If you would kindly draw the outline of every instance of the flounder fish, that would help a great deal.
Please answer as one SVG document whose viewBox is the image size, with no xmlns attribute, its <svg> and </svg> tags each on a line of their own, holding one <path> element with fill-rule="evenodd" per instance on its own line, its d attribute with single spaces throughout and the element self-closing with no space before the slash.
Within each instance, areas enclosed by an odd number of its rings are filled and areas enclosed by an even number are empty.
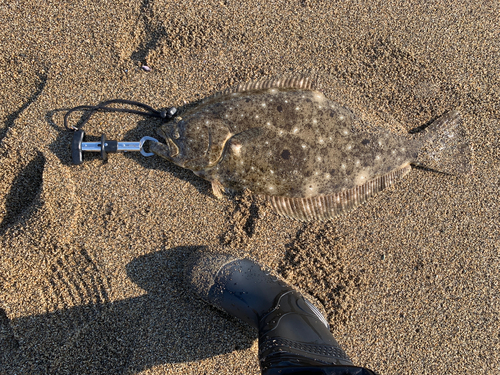
<svg viewBox="0 0 500 375">
<path fill-rule="evenodd" d="M 282 79 L 270 79 L 241 84 L 208 98 L 160 128 L 158 132 L 167 143 L 151 143 L 151 151 L 211 182 L 214 195 L 221 198 L 223 190 L 240 191 L 247 189 L 269 201 L 278 214 L 303 221 L 331 219 L 351 209 L 392 184 L 410 171 L 412 165 L 421 165 L 447 173 L 466 173 L 469 169 L 470 149 L 462 134 L 461 117 L 457 111 L 448 112 L 422 131 L 414 135 L 402 136 L 381 128 L 371 132 L 354 126 L 355 118 L 352 111 L 336 102 L 329 100 L 316 88 L 314 78 L 299 76 Z"/>
</svg>

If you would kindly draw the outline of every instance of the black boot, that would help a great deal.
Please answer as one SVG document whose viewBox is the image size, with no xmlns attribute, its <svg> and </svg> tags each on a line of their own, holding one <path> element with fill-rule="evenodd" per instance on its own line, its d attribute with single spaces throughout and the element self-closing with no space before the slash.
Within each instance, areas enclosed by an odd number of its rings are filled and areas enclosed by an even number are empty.
<svg viewBox="0 0 500 375">
<path fill-rule="evenodd" d="M 266 375 L 282 374 L 375 375 L 371 370 L 353 366 L 352 362 L 339 345 L 330 332 L 328 322 L 316 307 L 291 287 L 263 270 L 258 264 L 248 259 L 240 259 L 220 254 L 198 255 L 186 272 L 187 282 L 191 284 L 200 297 L 209 303 L 257 328 L 259 333 L 259 357 L 262 373 Z"/>
</svg>

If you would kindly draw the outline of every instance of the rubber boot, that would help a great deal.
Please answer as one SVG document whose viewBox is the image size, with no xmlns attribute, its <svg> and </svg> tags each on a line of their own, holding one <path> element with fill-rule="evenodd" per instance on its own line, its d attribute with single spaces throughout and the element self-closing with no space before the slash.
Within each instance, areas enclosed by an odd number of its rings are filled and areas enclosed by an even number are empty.
<svg viewBox="0 0 500 375">
<path fill-rule="evenodd" d="M 355 367 L 349 358 L 336 341 L 330 331 L 328 322 L 316 307 L 290 286 L 263 270 L 257 263 L 247 259 L 240 259 L 220 254 L 197 254 L 186 271 L 186 280 L 203 300 L 258 329 L 259 341 L 259 358 L 262 374 L 269 375 L 279 374 L 366 375 L 375 375 L 373 371 L 360 367 Z"/>
</svg>

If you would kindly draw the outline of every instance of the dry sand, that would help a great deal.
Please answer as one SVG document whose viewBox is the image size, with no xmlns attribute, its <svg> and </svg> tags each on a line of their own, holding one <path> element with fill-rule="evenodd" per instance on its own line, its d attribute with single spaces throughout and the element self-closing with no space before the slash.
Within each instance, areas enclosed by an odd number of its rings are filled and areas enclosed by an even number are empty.
<svg viewBox="0 0 500 375">
<path fill-rule="evenodd" d="M 0 3 L 0 365 L 0 374 L 49 373 L 258 374 L 256 331 L 195 299 L 181 279 L 185 259 L 199 246 L 225 244 L 256 258 L 323 302 L 335 337 L 355 362 L 384 374 L 500 374 L 500 263 L 499 259 L 500 131 L 500 3 L 496 1 L 375 2 L 294 0 L 261 2 L 219 1 L 111 1 L 35 2 L 23 0 Z M 108 163 L 88 154 L 83 166 L 70 165 L 70 135 L 62 126 L 63 109 L 114 98 L 137 99 L 158 108 L 181 107 L 237 82 L 282 73 L 312 69 L 325 73 L 325 95 L 368 108 L 361 113 L 397 132 L 406 132 L 458 107 L 462 112 L 474 152 L 472 176 L 458 178 L 417 169 L 394 186 L 347 215 L 331 222 L 305 224 L 281 218 L 245 196 L 214 199 L 207 182 L 157 157 L 145 158 L 138 154 L 112 154 Z M 154 134 L 160 122 L 131 115 L 97 114 L 86 127 L 88 140 L 97 140 L 103 131 L 109 139 L 132 140 Z M 143 63 L 152 68 L 148 73 L 139 68 Z"/>
</svg>

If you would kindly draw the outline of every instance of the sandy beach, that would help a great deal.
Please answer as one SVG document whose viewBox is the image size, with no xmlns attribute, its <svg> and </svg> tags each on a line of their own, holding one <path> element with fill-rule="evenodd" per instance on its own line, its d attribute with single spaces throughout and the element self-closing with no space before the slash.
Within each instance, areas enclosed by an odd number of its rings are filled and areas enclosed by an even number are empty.
<svg viewBox="0 0 500 375">
<path fill-rule="evenodd" d="M 260 374 L 257 353 L 257 331 L 207 305 L 192 294 L 182 277 L 188 257 L 201 247 L 223 246 L 232 253 L 252 257 L 322 303 L 335 337 L 356 365 L 365 366 L 381 374 L 500 374 L 500 3 L 492 1 L 464 2 L 458 0 L 425 2 L 280 0 L 263 2 L 159 0 L 128 1 L 34 2 L 21 0 L 0 3 L 0 231 L 0 374 Z M 62 126 L 67 109 L 117 98 L 141 101 L 161 110 L 173 106 L 179 109 L 237 83 L 278 75 L 313 71 L 322 76 L 321 89 L 325 96 L 355 110 L 366 122 L 403 135 L 455 108 L 461 112 L 471 147 L 473 172 L 465 176 L 453 176 L 416 168 L 400 181 L 349 213 L 331 221 L 305 223 L 281 217 L 248 194 L 215 198 L 208 182 L 156 156 L 146 158 L 138 153 L 110 154 L 107 163 L 88 153 L 80 166 L 71 165 L 71 133 Z M 102 133 L 112 140 L 137 141 L 144 136 L 155 136 L 161 121 L 130 114 L 96 113 L 85 127 L 87 141 L 98 141 Z M 82 113 L 70 117 L 76 125 Z"/>
</svg>

